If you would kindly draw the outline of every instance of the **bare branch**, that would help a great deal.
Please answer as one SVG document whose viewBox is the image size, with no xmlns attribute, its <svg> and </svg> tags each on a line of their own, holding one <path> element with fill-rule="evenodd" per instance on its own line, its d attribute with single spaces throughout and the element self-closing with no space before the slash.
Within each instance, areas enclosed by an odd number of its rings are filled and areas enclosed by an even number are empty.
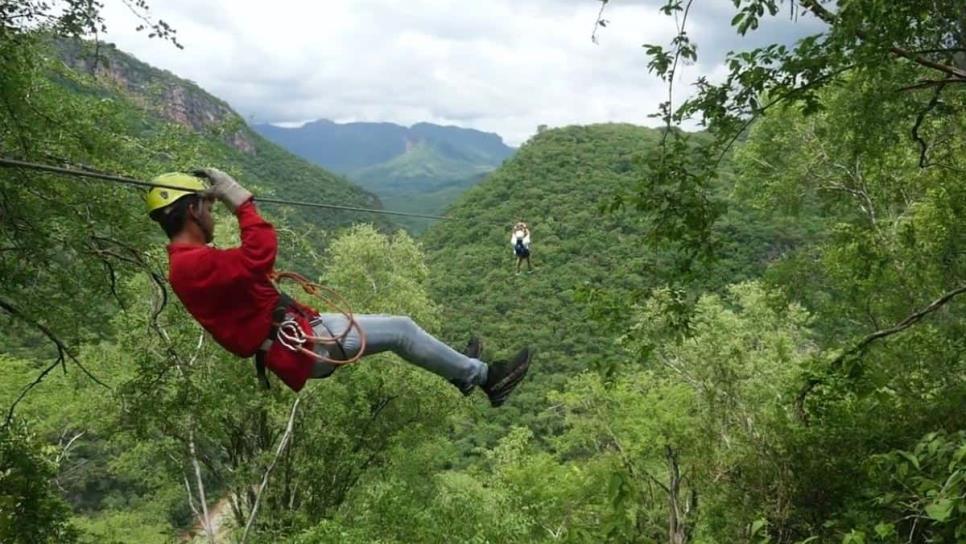
<svg viewBox="0 0 966 544">
<path fill-rule="evenodd" d="M 914 325 L 930 314 L 936 311 L 956 297 L 966 292 L 966 284 L 947 292 L 922 309 L 915 312 L 891 327 L 873 332 L 865 337 L 850 349 L 842 353 L 830 362 L 829 367 L 834 370 L 840 368 L 848 358 L 861 356 L 873 342 L 898 333 Z M 804 404 L 807 397 L 823 380 L 817 377 L 810 377 L 796 397 L 796 409 L 801 420 L 807 422 L 807 416 L 804 410 Z"/>
<path fill-rule="evenodd" d="M 73 445 L 75 441 L 87 434 L 83 431 L 82 431 L 75 434 L 62 448 L 56 459 L 55 464 L 58 465 L 68 457 L 70 449 Z"/>
<path fill-rule="evenodd" d="M 192 428 L 189 432 L 189 448 L 191 459 L 195 474 L 198 489 L 199 501 L 201 505 L 203 517 L 202 520 L 202 525 L 211 544 L 215 544 L 215 537 L 211 525 L 211 521 L 209 515 L 200 466 L 198 460 L 194 438 L 194 432 Z"/>
<path fill-rule="evenodd" d="M 966 284 L 944 294 L 940 297 L 921 310 L 917 311 L 893 326 L 870 334 L 861 340 L 858 344 L 848 351 L 842 354 L 832 361 L 832 366 L 838 366 L 849 356 L 858 354 L 864 351 L 873 342 L 900 332 L 916 324 L 929 314 L 934 312 L 951 300 L 962 293 L 966 292 Z"/>
<path fill-rule="evenodd" d="M 916 121 L 912 129 L 912 138 L 917 141 L 920 147 L 920 154 L 919 165 L 921 169 L 927 167 L 927 159 L 928 143 L 919 135 L 919 130 L 929 112 L 935 108 L 938 103 L 945 84 L 936 87 L 933 96 L 928 104 L 921 110 L 917 116 Z"/>
<path fill-rule="evenodd" d="M 947 78 L 949 79 L 933 80 L 925 79 L 921 80 L 915 84 L 899 88 L 898 91 L 902 92 L 935 87 L 941 87 L 950 84 L 966 84 L 966 79 L 961 79 Z"/>
<path fill-rule="evenodd" d="M 198 341 L 195 351 L 192 355 L 187 364 L 190 368 L 196 361 L 201 352 L 202 346 L 203 348 L 204 340 L 206 335 L 204 330 L 201 330 Z"/>
<path fill-rule="evenodd" d="M 3 427 L 7 427 L 12 421 L 17 406 L 32 388 L 41 383 L 46 376 L 58 366 L 63 363 L 63 357 L 59 356 L 56 360 L 41 372 L 34 381 L 27 385 L 21 392 L 11 405 L 4 423 Z"/>
<path fill-rule="evenodd" d="M 188 500 L 189 506 L 190 509 L 195 516 L 199 518 L 202 516 L 198 511 L 194 503 L 193 492 L 192 492 L 187 474 L 184 474 L 183 478 Z"/>
<path fill-rule="evenodd" d="M 591 36 L 591 40 L 594 44 L 598 44 L 597 31 L 598 33 L 599 28 L 607 26 L 603 18 L 603 13 L 606 7 L 609 0 L 598 0 L 601 2 L 601 6 L 597 16 L 595 20 L 593 31 Z"/>
<path fill-rule="evenodd" d="M 112 295 L 115 299 L 122 311 L 126 310 L 126 307 L 117 290 L 117 274 L 113 266 L 110 261 L 104 259 L 102 262 L 109 276 L 110 282 L 110 290 Z"/>
<path fill-rule="evenodd" d="M 66 491 L 61 483 L 61 477 L 66 476 L 79 466 L 83 466 L 87 460 L 83 460 L 72 468 L 62 472 L 60 470 L 61 465 L 69 456 L 71 448 L 77 440 L 87 434 L 83 431 L 77 433 L 67 441 L 66 445 L 63 445 L 55 460 L 55 464 L 58 470 L 58 474 L 54 478 L 54 483 L 62 492 L 66 493 Z M 63 444 L 64 439 L 68 430 L 64 428 L 59 444 Z"/>
<path fill-rule="evenodd" d="M 12 316 L 23 321 L 32 327 L 37 329 L 55 345 L 58 354 L 54 362 L 42 371 L 33 382 L 27 385 L 10 407 L 3 427 L 8 426 L 12 420 L 16 407 L 29 391 L 44 380 L 51 371 L 58 366 L 62 367 L 66 374 L 66 362 L 68 358 L 86 375 L 93 381 L 107 389 L 113 391 L 111 387 L 100 380 L 82 365 L 70 352 L 67 347 L 50 329 L 36 321 L 31 319 L 10 303 L 0 298 L 0 307 Z"/>
<path fill-rule="evenodd" d="M 262 494 L 268 483 L 269 477 L 290 440 L 292 436 L 297 409 L 302 397 L 297 397 L 293 404 L 286 428 L 278 446 L 274 457 L 264 473 L 262 480 L 256 493 L 255 500 L 241 539 L 242 544 L 246 542 L 252 525 L 256 517 Z"/>
</svg>

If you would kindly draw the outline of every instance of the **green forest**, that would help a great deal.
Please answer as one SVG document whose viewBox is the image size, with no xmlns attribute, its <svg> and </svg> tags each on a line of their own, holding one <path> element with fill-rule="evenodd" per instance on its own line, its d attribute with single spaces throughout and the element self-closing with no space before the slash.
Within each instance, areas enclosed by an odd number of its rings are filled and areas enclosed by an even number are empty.
<svg viewBox="0 0 966 544">
<path fill-rule="evenodd" d="M 391 355 L 373 355 L 295 393 L 280 385 L 261 390 L 250 361 L 236 358 L 209 338 L 170 290 L 164 234 L 146 217 L 142 189 L 19 168 L 0 169 L 0 543 L 254 542 L 323 543 L 573 543 L 766 544 L 965 543 L 966 523 L 966 11 L 961 0 L 890 2 L 883 0 L 734 0 L 732 32 L 751 35 L 763 16 L 789 10 L 821 20 L 824 30 L 790 45 L 768 44 L 729 54 L 723 79 L 698 79 L 688 100 L 642 106 L 641 116 L 657 111 L 658 129 L 618 123 L 541 129 L 495 171 L 459 196 L 446 215 L 416 239 L 389 218 L 326 210 L 261 206 L 279 233 L 279 270 L 294 270 L 343 294 L 357 312 L 407 315 L 454 347 L 481 336 L 486 360 L 503 359 L 527 344 L 535 351 L 530 375 L 498 410 Z M 378 198 L 258 137 L 225 103 L 207 101 L 199 87 L 158 71 L 96 39 L 104 24 L 99 3 L 0 0 L 0 157 L 150 179 L 161 172 L 211 165 L 229 172 L 260 195 L 379 208 Z M 643 47 L 650 71 L 672 88 L 700 50 L 686 30 L 691 2 L 664 0 L 656 14 L 679 24 L 672 43 Z M 521 219 L 533 232 L 533 272 L 517 274 L 508 232 Z M 166 111 L 175 86 L 213 113 L 203 125 L 179 122 Z M 215 245 L 238 245 L 238 222 L 219 206 Z M 178 48 L 176 28 L 149 18 L 143 39 Z M 594 32 L 608 32 L 605 0 Z"/>
</svg>

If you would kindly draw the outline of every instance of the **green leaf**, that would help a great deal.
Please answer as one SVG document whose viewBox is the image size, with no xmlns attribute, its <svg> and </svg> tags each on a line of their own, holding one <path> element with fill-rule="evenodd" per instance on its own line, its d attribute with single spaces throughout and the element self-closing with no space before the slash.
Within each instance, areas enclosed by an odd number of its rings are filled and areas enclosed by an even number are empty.
<svg viewBox="0 0 966 544">
<path fill-rule="evenodd" d="M 876 525 L 874 529 L 877 535 L 880 539 L 884 539 L 889 537 L 895 534 L 895 525 L 891 523 L 884 523 L 884 522 Z"/>
<path fill-rule="evenodd" d="M 756 520 L 752 523 L 750 535 L 753 537 L 757 535 L 764 528 L 768 525 L 767 519 L 760 519 Z"/>
<path fill-rule="evenodd" d="M 951 499 L 940 499 L 925 507 L 925 512 L 929 518 L 941 523 L 949 520 L 956 502 Z"/>
<path fill-rule="evenodd" d="M 902 456 L 906 459 L 918 470 L 920 470 L 920 464 L 919 460 L 917 456 L 909 452 L 899 450 L 897 453 Z"/>
</svg>

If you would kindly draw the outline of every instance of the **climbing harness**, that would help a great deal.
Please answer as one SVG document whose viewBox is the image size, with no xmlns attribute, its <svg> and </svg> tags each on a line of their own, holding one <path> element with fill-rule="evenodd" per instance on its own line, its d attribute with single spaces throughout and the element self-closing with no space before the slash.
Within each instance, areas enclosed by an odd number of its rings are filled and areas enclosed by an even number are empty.
<svg viewBox="0 0 966 544">
<path fill-rule="evenodd" d="M 272 324 L 268 336 L 256 353 L 254 360 L 257 376 L 262 385 L 266 389 L 270 388 L 266 373 L 266 356 L 273 343 L 277 342 L 287 349 L 307 356 L 318 362 L 341 366 L 357 362 L 362 358 L 366 345 L 366 335 L 355 319 L 353 311 L 346 300 L 335 290 L 310 281 L 297 273 L 272 271 L 268 277 L 280 295 L 272 314 Z M 300 303 L 280 289 L 279 284 L 281 280 L 291 280 L 299 284 L 305 292 L 316 297 L 324 304 L 332 308 L 346 318 L 347 324 L 346 329 L 338 335 L 334 334 L 329 327 L 318 319 L 319 313 L 315 309 Z M 327 336 L 317 336 L 305 333 L 293 313 L 313 322 L 317 322 L 330 334 Z M 357 354 L 349 358 L 342 344 L 354 327 L 357 331 L 360 345 Z M 309 349 L 305 344 L 317 344 L 328 346 L 336 346 L 342 355 L 342 359 L 333 359 Z"/>
<path fill-rule="evenodd" d="M 318 362 L 339 366 L 356 363 L 362 358 L 366 345 L 366 335 L 356 320 L 350 305 L 337 291 L 309 280 L 297 273 L 273 271 L 268 277 L 279 292 L 279 300 L 273 312 L 271 329 L 268 337 L 256 354 L 255 363 L 259 379 L 266 388 L 268 383 L 265 373 L 265 356 L 273 343 L 277 342 L 287 349 L 307 356 Z M 321 314 L 312 308 L 298 302 L 281 290 L 279 284 L 281 280 L 291 280 L 299 284 L 305 292 L 317 298 L 323 303 L 345 317 L 348 326 L 337 336 L 324 323 L 318 321 L 329 334 L 325 336 L 316 336 L 305 332 L 292 313 L 310 320 Z M 359 348 L 357 354 L 348 358 L 343 343 L 354 327 L 359 337 Z M 342 355 L 342 359 L 335 359 L 318 353 L 305 346 L 308 344 L 317 344 L 337 347 Z"/>
</svg>

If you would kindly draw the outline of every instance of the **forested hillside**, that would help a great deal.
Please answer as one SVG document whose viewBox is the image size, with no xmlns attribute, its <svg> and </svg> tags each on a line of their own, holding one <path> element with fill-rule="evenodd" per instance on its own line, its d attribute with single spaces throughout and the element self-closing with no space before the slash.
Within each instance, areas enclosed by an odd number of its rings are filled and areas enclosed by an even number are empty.
<svg viewBox="0 0 966 544">
<path fill-rule="evenodd" d="M 297 267 L 344 295 L 356 311 L 407 315 L 457 348 L 478 334 L 492 363 L 529 344 L 535 351 L 530 374 L 502 408 L 492 409 L 480 392 L 465 398 L 451 385 L 386 353 L 367 358 L 295 393 L 280 385 L 260 390 L 250 365 L 218 347 L 170 292 L 163 236 L 144 216 L 142 192 L 17 169 L 0 168 L 0 543 L 77 542 L 505 543 L 838 544 L 966 543 L 966 109 L 965 24 L 958 1 L 901 4 L 862 0 L 840 4 L 806 1 L 791 4 L 823 21 L 823 35 L 730 56 L 724 81 L 700 81 L 692 102 L 658 105 L 667 128 L 600 124 L 539 131 L 495 172 L 470 190 L 419 240 L 368 225 L 305 227 L 312 218 L 271 211 L 280 239 L 280 268 Z M 283 189 L 242 168 L 248 155 L 233 144 L 238 126 L 203 134 L 157 116 L 158 103 L 131 100 L 61 63 L 48 38 L 24 20 L 57 34 L 93 34 L 97 5 L 71 0 L 65 13 L 36 2 L 0 9 L 0 146 L 4 155 L 147 177 L 179 166 L 226 163 L 260 191 Z M 696 56 L 682 22 L 672 51 L 649 45 L 651 69 L 673 82 L 675 66 Z M 516 274 L 508 229 L 521 219 L 532 227 L 534 271 Z M 742 35 L 778 4 L 761 1 L 738 4 L 732 23 Z M 215 243 L 222 247 L 238 244 L 237 223 L 219 205 Z M 702 118 L 708 130 L 690 134 L 674 126 L 686 115 Z M 161 47 L 171 30 L 155 25 Z M 667 15 L 690 9 L 671 1 Z"/>
<path fill-rule="evenodd" d="M 509 355 L 511 350 L 528 343 L 539 353 L 533 376 L 510 413 L 500 415 L 507 421 L 543 420 L 545 425 L 553 425 L 554 416 L 545 412 L 548 390 L 558 389 L 574 374 L 593 369 L 605 371 L 627 358 L 615 342 L 627 332 L 621 327 L 631 313 L 634 298 L 668 282 L 676 253 L 648 239 L 649 224 L 634 210 L 603 212 L 601 206 L 611 195 L 627 190 L 646 173 L 645 159 L 655 153 L 662 134 L 658 130 L 615 124 L 547 130 L 527 142 L 510 161 L 491 175 L 483 184 L 470 190 L 449 212 L 454 220 L 437 224 L 423 239 L 431 269 L 430 283 L 446 317 L 445 329 L 451 336 L 464 337 L 475 331 L 482 334 L 495 352 Z M 692 293 L 760 275 L 772 255 L 799 242 L 808 225 L 765 223 L 754 209 L 739 205 L 719 227 L 731 251 L 710 272 L 688 280 Z M 534 271 L 517 274 L 508 232 L 519 219 L 528 222 L 534 235 Z M 598 296 L 622 303 L 603 310 L 605 322 L 590 321 Z"/>
<path fill-rule="evenodd" d="M 431 269 L 431 288 L 452 337 L 480 333 L 499 355 L 523 343 L 537 347 L 533 373 L 510 413 L 480 414 L 476 425 L 459 433 L 469 452 L 522 423 L 514 435 L 514 466 L 527 467 L 555 483 L 533 490 L 533 481 L 506 492 L 526 494 L 520 505 L 552 495 L 558 518 L 580 525 L 570 508 L 610 513 L 600 529 L 616 541 L 660 541 L 668 502 L 680 512 L 679 529 L 698 542 L 839 540 L 841 534 L 895 536 L 898 514 L 919 511 L 930 534 L 945 542 L 957 542 L 964 526 L 950 523 L 960 499 L 947 498 L 950 489 L 960 489 L 966 385 L 962 367 L 963 309 L 945 308 L 920 331 L 877 346 L 871 342 L 900 331 L 963 290 L 963 185 L 939 172 L 922 172 L 914 149 L 899 135 L 878 154 L 865 153 L 857 171 L 829 159 L 846 153 L 864 132 L 847 127 L 850 88 L 825 95 L 828 113 L 804 117 L 794 109 L 777 113 L 755 126 L 715 190 L 727 208 L 712 231 L 717 256 L 680 277 L 681 248 L 656 242 L 647 214 L 629 210 L 603 213 L 593 204 L 647 176 L 646 158 L 658 152 L 659 131 L 624 126 L 573 127 L 545 132 L 524 145 L 515 158 L 457 204 L 451 212 L 456 221 L 438 225 L 424 238 Z M 534 273 L 517 275 L 506 232 L 520 218 L 532 226 Z M 917 181 L 893 186 L 897 178 Z"/>
</svg>

